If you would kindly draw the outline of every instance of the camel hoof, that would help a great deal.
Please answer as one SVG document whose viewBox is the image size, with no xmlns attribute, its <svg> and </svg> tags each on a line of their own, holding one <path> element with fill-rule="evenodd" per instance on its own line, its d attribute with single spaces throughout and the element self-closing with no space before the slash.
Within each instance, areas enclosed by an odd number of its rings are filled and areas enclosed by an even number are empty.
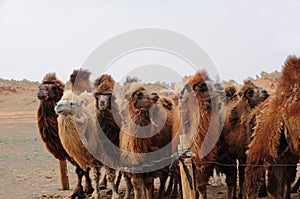
<svg viewBox="0 0 300 199">
<path fill-rule="evenodd" d="M 105 185 L 100 185 L 99 188 L 100 190 L 104 190 L 107 189 L 107 186 Z"/>
<path fill-rule="evenodd" d="M 264 189 L 263 189 L 259 191 L 258 196 L 259 197 L 267 197 L 268 195 L 267 191 Z"/>
<path fill-rule="evenodd" d="M 297 193 L 298 191 L 298 187 L 294 187 L 291 189 L 291 193 Z"/>
<path fill-rule="evenodd" d="M 84 191 L 87 195 L 91 195 L 94 191 L 94 188 L 90 186 L 86 186 L 84 190 Z"/>
<path fill-rule="evenodd" d="M 119 199 L 120 197 L 120 195 L 118 194 L 113 194 L 112 197 L 112 199 Z"/>
<path fill-rule="evenodd" d="M 92 196 L 89 197 L 89 199 L 100 199 L 100 194 L 97 194 L 93 193 Z"/>
<path fill-rule="evenodd" d="M 84 199 L 85 197 L 85 195 L 82 189 L 78 188 L 80 189 L 78 189 L 69 197 L 72 199 Z"/>
</svg>

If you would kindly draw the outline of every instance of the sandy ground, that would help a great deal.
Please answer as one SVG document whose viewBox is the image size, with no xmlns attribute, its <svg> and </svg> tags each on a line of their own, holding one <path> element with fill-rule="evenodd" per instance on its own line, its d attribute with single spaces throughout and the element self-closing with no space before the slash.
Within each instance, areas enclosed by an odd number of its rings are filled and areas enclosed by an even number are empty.
<svg viewBox="0 0 300 199">
<path fill-rule="evenodd" d="M 35 98 L 35 91 L 33 88 L 30 92 L 26 91 L 9 96 L 0 96 L 0 198 L 7 199 L 11 198 L 26 199 L 35 198 L 33 199 L 48 198 L 67 198 L 72 194 L 72 190 L 63 191 L 61 190 L 59 174 L 58 163 L 46 149 L 40 138 L 38 131 L 35 117 L 38 102 Z M 226 198 L 226 186 L 213 187 L 208 185 L 208 198 L 213 198 L 217 199 Z M 68 171 L 70 186 L 71 190 L 74 188 L 76 181 L 75 169 L 72 165 L 68 164 Z M 101 198 L 111 198 L 105 189 L 101 194 Z M 120 188 L 120 192 L 123 197 L 124 194 L 124 182 L 122 182 Z M 300 199 L 300 193 L 293 195 L 293 198 Z M 156 188 L 159 186 L 156 180 Z"/>
</svg>

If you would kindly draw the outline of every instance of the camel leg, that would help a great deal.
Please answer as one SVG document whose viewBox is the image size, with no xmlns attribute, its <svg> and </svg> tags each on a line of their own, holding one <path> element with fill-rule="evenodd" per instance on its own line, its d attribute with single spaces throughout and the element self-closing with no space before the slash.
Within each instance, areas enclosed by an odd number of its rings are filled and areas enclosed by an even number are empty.
<svg viewBox="0 0 300 199">
<path fill-rule="evenodd" d="M 265 174 L 262 179 L 262 180 L 261 184 L 259 188 L 258 197 L 267 197 L 268 196 L 266 183 Z"/>
<path fill-rule="evenodd" d="M 84 198 L 85 196 L 84 192 L 83 191 L 82 182 L 82 178 L 84 174 L 83 168 L 82 170 L 77 164 L 76 166 L 76 171 L 75 169 L 77 176 L 77 185 L 74 190 L 72 196 L 71 194 L 71 199 L 80 198 Z"/>
<path fill-rule="evenodd" d="M 149 199 L 153 199 L 154 193 L 154 179 L 151 177 L 149 177 L 145 179 L 144 182 L 144 186 L 146 194 L 146 198 Z"/>
<path fill-rule="evenodd" d="M 118 193 L 119 186 L 122 178 L 122 173 L 123 172 L 119 171 L 116 183 L 116 189 Z"/>
<path fill-rule="evenodd" d="M 100 168 L 94 168 L 96 167 L 92 168 L 93 176 L 94 187 L 95 187 L 94 191 L 92 195 L 89 199 L 100 199 L 100 194 L 99 183 L 101 175 Z"/>
<path fill-rule="evenodd" d="M 133 187 L 131 181 L 130 177 L 124 173 L 124 176 L 126 184 L 126 190 L 125 194 L 124 199 L 131 199 L 131 191 Z"/>
<path fill-rule="evenodd" d="M 182 192 L 181 179 L 179 174 L 177 173 L 172 174 L 174 175 L 174 182 L 173 189 L 170 194 L 171 198 L 178 198 L 176 197 L 182 198 L 182 194 L 181 194 Z M 178 192 L 178 184 L 180 188 L 180 195 Z"/>
<path fill-rule="evenodd" d="M 106 173 L 108 182 L 112 191 L 112 198 L 114 199 L 118 199 L 120 197 L 118 193 L 117 192 L 116 186 L 115 183 L 116 174 L 116 170 L 110 168 L 106 168 Z"/>
<path fill-rule="evenodd" d="M 268 185 L 267 189 L 270 194 L 275 198 L 282 199 L 284 198 L 285 189 L 286 185 L 286 169 L 282 166 L 271 166 L 268 173 Z"/>
<path fill-rule="evenodd" d="M 174 183 L 174 175 L 173 173 L 170 177 L 169 182 L 165 195 L 168 196 L 171 194 Z"/>
<path fill-rule="evenodd" d="M 297 193 L 298 190 L 300 185 L 300 176 L 297 181 L 293 187 L 292 186 L 291 193 Z"/>
<path fill-rule="evenodd" d="M 237 174 L 236 167 L 231 167 L 233 168 L 228 168 L 228 171 L 230 172 L 225 173 L 226 175 L 226 181 L 228 193 L 227 194 L 227 199 L 234 199 L 238 198 L 236 196 L 236 188 Z"/>
<path fill-rule="evenodd" d="M 141 199 L 142 197 L 142 191 L 143 187 L 142 186 L 143 182 L 142 179 L 135 176 L 133 176 L 131 177 L 131 181 L 134 191 L 134 199 Z"/>
<path fill-rule="evenodd" d="M 164 172 L 160 178 L 160 184 L 159 191 L 157 197 L 157 198 L 161 199 L 163 195 L 165 192 L 165 186 L 168 176 L 169 175 L 165 173 Z"/>
<path fill-rule="evenodd" d="M 204 185 L 199 187 L 198 187 L 197 191 L 199 195 L 199 199 L 207 199 L 206 185 Z"/>
<path fill-rule="evenodd" d="M 89 195 L 93 193 L 94 189 L 93 190 L 91 179 L 89 175 L 90 169 L 89 167 L 87 170 L 87 171 L 84 172 L 85 179 L 85 183 L 84 192 L 88 194 Z"/>
<path fill-rule="evenodd" d="M 244 191 L 243 190 L 244 179 L 245 173 L 245 167 L 239 166 L 239 189 L 240 187 L 239 192 L 239 196 L 238 194 L 239 199 L 243 199 L 244 198 L 243 195 Z"/>
<path fill-rule="evenodd" d="M 291 167 L 287 167 L 286 183 L 287 189 L 286 187 L 286 192 L 285 199 L 291 199 L 291 185 L 295 180 L 297 172 L 296 168 L 297 170 L 297 167 L 295 166 L 289 166 Z"/>
<path fill-rule="evenodd" d="M 100 185 L 100 190 L 103 190 L 107 188 L 107 177 L 105 173 L 103 180 L 101 181 L 99 187 Z"/>
</svg>

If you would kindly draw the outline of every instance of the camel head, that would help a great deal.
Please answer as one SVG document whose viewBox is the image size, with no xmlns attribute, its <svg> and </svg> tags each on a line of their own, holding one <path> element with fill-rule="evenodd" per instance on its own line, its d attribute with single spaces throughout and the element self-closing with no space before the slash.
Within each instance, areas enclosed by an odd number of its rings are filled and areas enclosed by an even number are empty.
<svg viewBox="0 0 300 199">
<path fill-rule="evenodd" d="M 112 101 L 116 100 L 113 94 L 113 91 L 115 83 L 115 82 L 110 75 L 108 75 L 104 74 L 97 78 L 94 83 L 95 88 L 94 96 L 96 100 L 96 108 L 99 110 L 110 110 L 112 105 Z"/>
<path fill-rule="evenodd" d="M 244 81 L 244 85 L 241 88 L 239 94 L 239 96 L 247 100 L 248 103 L 251 107 L 252 108 L 254 107 L 261 102 L 262 102 L 266 99 L 267 99 L 269 95 L 267 91 L 259 87 L 258 87 L 249 80 L 245 80 L 247 81 Z"/>
<path fill-rule="evenodd" d="M 55 107 L 55 110 L 57 114 L 69 115 L 73 115 L 74 116 L 80 114 L 81 107 L 84 105 L 86 105 L 86 101 L 70 91 L 66 91 L 59 102 L 57 104 Z"/>
<path fill-rule="evenodd" d="M 189 78 L 184 88 L 181 92 L 181 98 L 186 93 L 196 94 L 197 98 L 200 100 L 211 101 L 209 100 L 213 99 L 221 94 L 224 90 L 223 86 L 219 83 L 212 81 L 209 77 L 206 71 L 197 71 L 196 74 Z"/>
<path fill-rule="evenodd" d="M 39 100 L 50 101 L 58 102 L 61 98 L 63 94 L 65 85 L 64 84 L 64 83 L 57 79 L 55 73 L 48 73 L 44 78 L 41 85 L 39 86 L 37 94 L 37 97 Z"/>
<path fill-rule="evenodd" d="M 144 87 L 140 86 L 133 91 L 135 92 L 132 92 L 130 97 L 128 98 L 128 96 L 126 97 L 129 99 L 129 103 L 132 108 L 136 110 L 149 110 L 152 106 L 154 104 L 158 101 L 159 97 L 157 93 L 153 92 L 151 93 L 147 91 Z"/>
</svg>

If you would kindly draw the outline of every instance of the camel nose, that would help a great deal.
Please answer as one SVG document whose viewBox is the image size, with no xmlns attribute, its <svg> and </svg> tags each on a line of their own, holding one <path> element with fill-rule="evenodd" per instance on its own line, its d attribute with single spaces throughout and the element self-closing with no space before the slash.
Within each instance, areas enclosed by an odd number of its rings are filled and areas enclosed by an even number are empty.
<svg viewBox="0 0 300 199">
<path fill-rule="evenodd" d="M 57 104 L 57 106 L 55 108 L 55 112 L 59 114 L 60 113 L 64 111 L 64 104 L 62 103 L 61 103 Z"/>
<path fill-rule="evenodd" d="M 103 100 L 102 99 L 99 103 L 99 105 L 103 107 L 104 105 L 105 107 L 105 101 Z"/>
<path fill-rule="evenodd" d="M 46 98 L 48 93 L 47 92 L 45 89 L 40 89 L 37 93 L 37 98 L 41 100 L 42 99 Z"/>
</svg>

